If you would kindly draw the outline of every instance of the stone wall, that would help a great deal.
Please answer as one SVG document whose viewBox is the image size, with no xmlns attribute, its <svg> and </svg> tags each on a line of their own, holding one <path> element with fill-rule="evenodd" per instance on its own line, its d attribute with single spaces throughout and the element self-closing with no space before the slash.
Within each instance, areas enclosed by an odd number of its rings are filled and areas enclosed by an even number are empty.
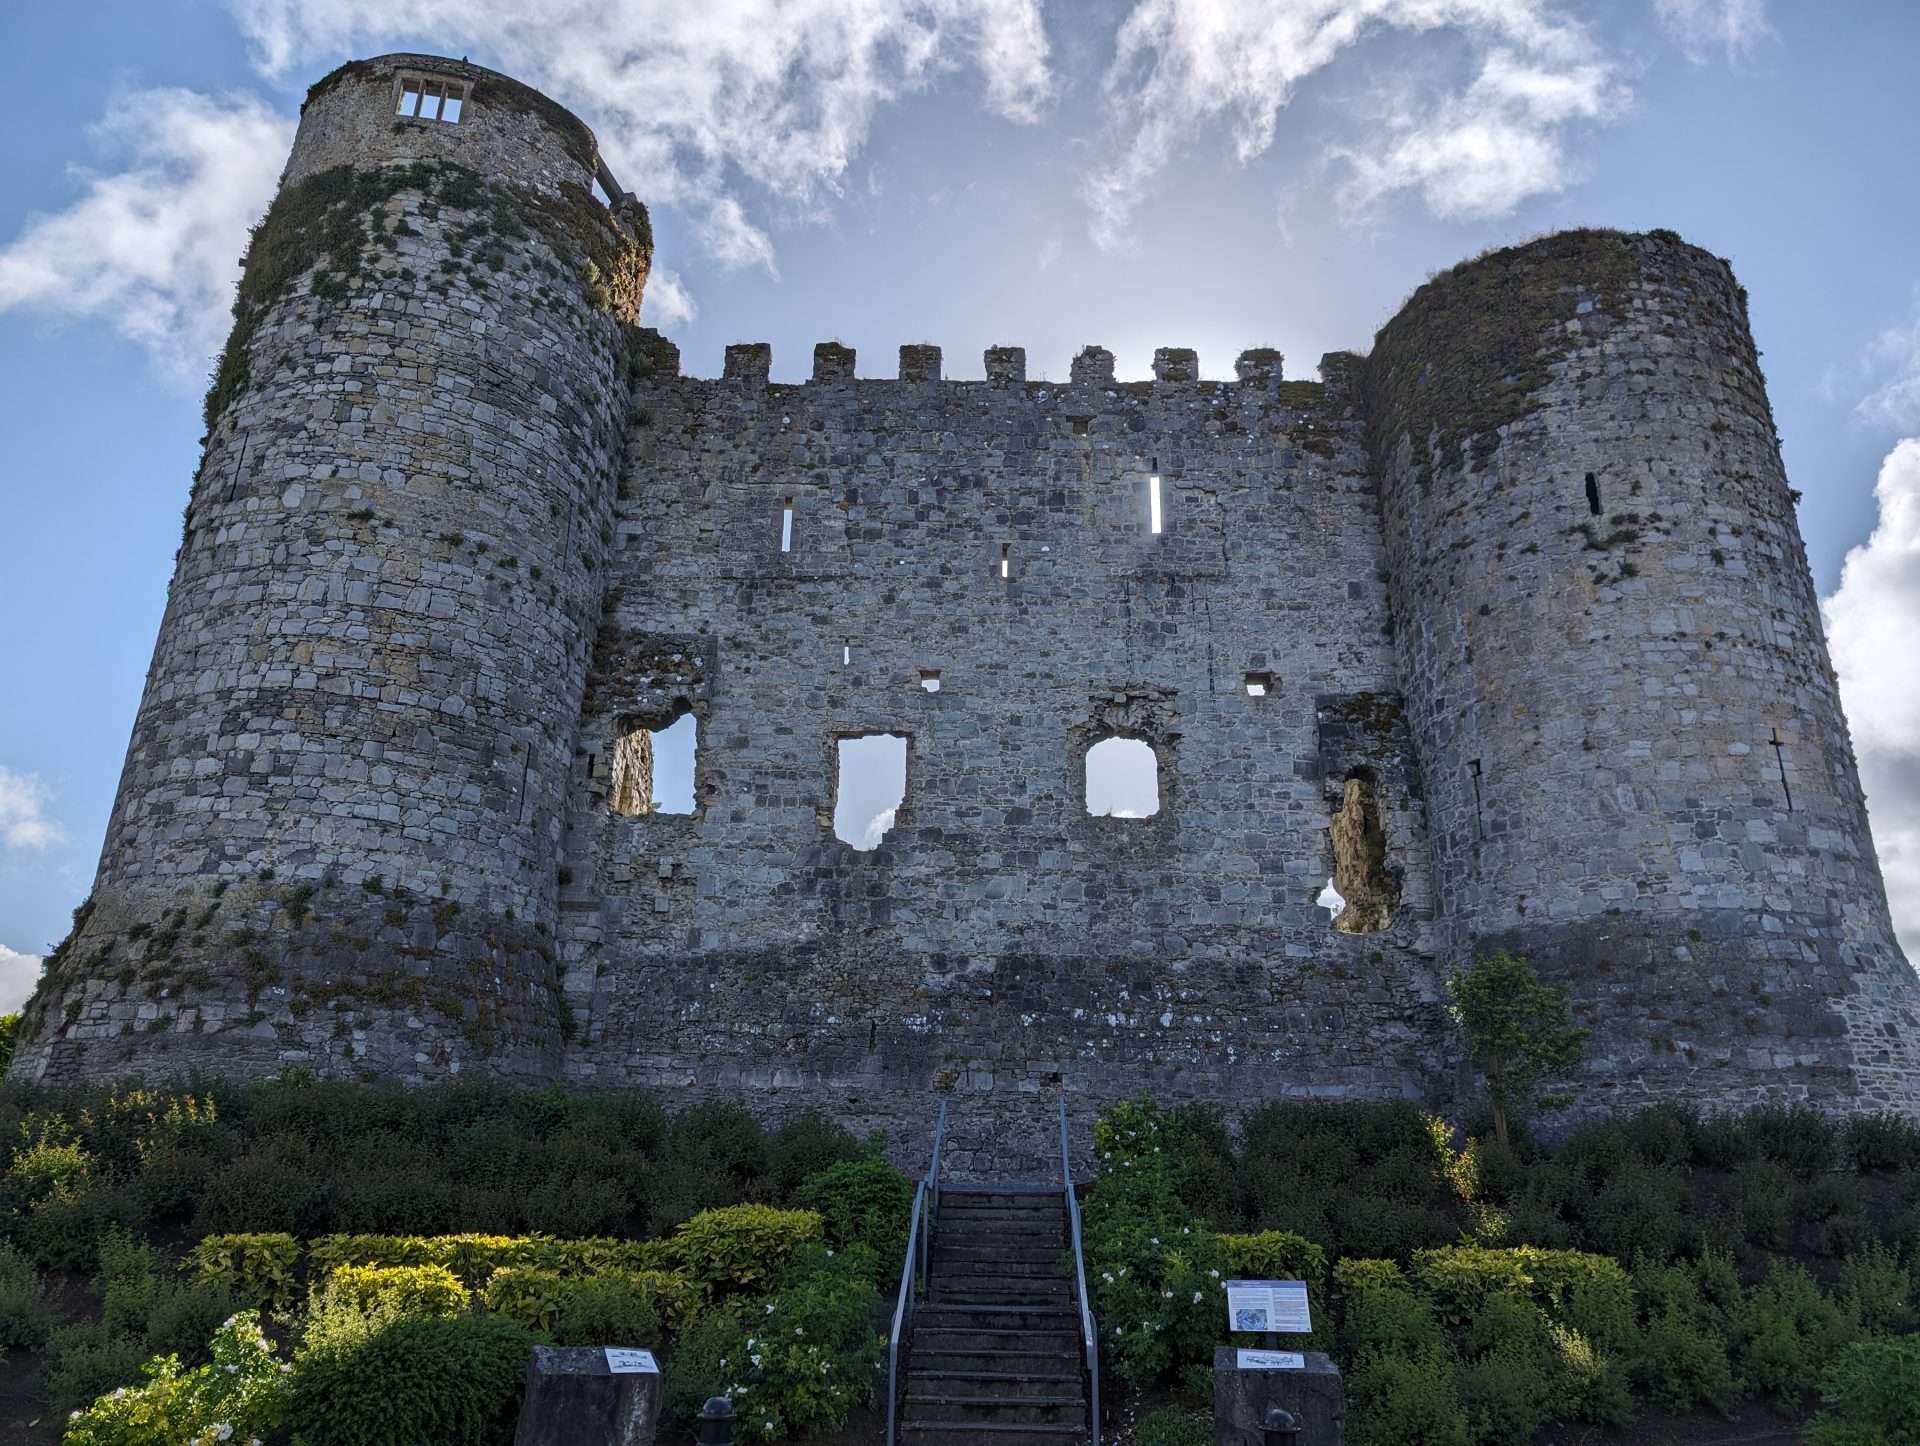
<svg viewBox="0 0 1920 1446">
<path fill-rule="evenodd" d="M 1830 1109 L 1915 1104 L 1920 1065 L 1913 973 L 1897 949 L 1741 290 L 1726 264 L 1670 235 L 1570 232 L 1466 264 L 1428 284 L 1379 335 L 1370 363 L 1398 650 L 1429 800 L 1441 941 L 1453 957 L 1500 946 L 1524 952 L 1574 991 L 1594 1036 L 1580 1089 L 1585 1106 L 1630 1105 L 1679 1095 L 1714 1107 L 1812 1097 Z M 1489 309 L 1503 314 L 1505 331 L 1478 328 Z"/>
<path fill-rule="evenodd" d="M 1419 791 L 1397 698 L 1377 511 L 1356 410 L 1318 383 L 1282 383 L 1276 356 L 1248 364 L 1249 381 L 1114 383 L 1105 353 L 1083 356 L 1075 385 L 1025 382 L 1006 351 L 988 383 L 940 382 L 937 351 L 903 347 L 900 380 L 856 379 L 846 350 L 823 346 L 813 382 L 770 386 L 766 348 L 737 348 L 722 381 L 679 378 L 670 356 L 636 387 L 610 597 L 580 738 L 560 909 L 568 999 L 585 1032 L 566 1060 L 571 1080 L 696 1095 L 748 1091 L 768 1110 L 821 1105 L 855 1122 L 924 1133 L 940 1091 L 957 1092 L 958 1164 L 1008 1162 L 1033 1134 L 1042 1153 L 1059 1087 L 1086 1105 L 1150 1088 L 1168 1098 L 1249 1101 L 1282 1095 L 1383 1096 L 1431 1093 L 1447 1057 L 1427 927 L 1430 899 Z M 1387 933 L 1339 934 L 1314 902 L 1332 870 L 1328 830 L 1350 768 L 1374 764 L 1401 901 Z M 630 719 L 662 722 L 684 706 L 700 721 L 696 815 L 625 817 L 610 807 L 610 754 Z M 883 730 L 908 738 L 907 793 L 890 833 L 869 853 L 840 842 L 831 831 L 836 739 Z M 1088 816 L 1084 752 L 1109 734 L 1145 739 L 1159 755 L 1160 812 L 1145 820 Z M 1162 477 L 1164 532 L 1150 532 L 1147 488 Z M 1166 352 L 1161 374 L 1193 376 L 1192 353 Z M 793 550 L 780 551 L 782 510 L 792 501 Z"/>
<path fill-rule="evenodd" d="M 591 198 L 591 133 L 555 122 L 502 76 L 412 55 L 347 66 L 308 100 L 280 196 L 254 237 L 164 620 L 106 839 L 90 914 L 35 1002 L 16 1071 L 39 1078 L 178 1064 L 255 1069 L 289 1062 L 413 1079 L 438 1078 L 477 1058 L 514 1077 L 550 1078 L 564 1034 L 552 968 L 554 865 L 564 788 L 609 550 L 628 361 L 624 338 L 645 272 L 644 217 L 609 214 Z M 424 66 L 474 85 L 458 125 L 394 116 L 395 78 Z M 290 924 L 281 890 L 308 890 Z M 219 917 L 204 928 L 177 927 L 211 907 Z"/>
</svg>

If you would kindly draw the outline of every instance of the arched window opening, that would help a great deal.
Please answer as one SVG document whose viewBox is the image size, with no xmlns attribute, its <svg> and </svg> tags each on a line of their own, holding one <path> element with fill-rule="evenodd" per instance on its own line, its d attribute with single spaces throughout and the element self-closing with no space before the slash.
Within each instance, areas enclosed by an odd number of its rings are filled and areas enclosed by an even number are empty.
<svg viewBox="0 0 1920 1446">
<path fill-rule="evenodd" d="M 1153 749 L 1141 739 L 1113 736 L 1101 740 L 1088 749 L 1085 760 L 1086 808 L 1091 816 L 1135 819 L 1151 817 L 1159 811 L 1159 761 Z"/>
<path fill-rule="evenodd" d="M 837 743 L 833 825 L 835 837 L 858 851 L 876 849 L 895 824 L 898 808 L 905 802 L 907 739 L 897 734 L 873 734 L 839 739 Z"/>
<path fill-rule="evenodd" d="M 668 725 L 654 729 L 637 720 L 628 720 L 616 736 L 610 754 L 611 781 L 609 805 L 614 813 L 634 818 L 657 814 L 690 815 L 696 811 L 694 782 L 697 759 L 698 723 L 691 709 L 682 708 Z"/>
<path fill-rule="evenodd" d="M 1361 765 L 1349 771 L 1343 785 L 1340 805 L 1329 826 L 1334 866 L 1332 878 L 1315 903 L 1330 910 L 1332 928 L 1345 933 L 1374 933 L 1389 929 L 1398 899 L 1398 883 L 1387 866 L 1387 842 L 1378 804 L 1376 779 L 1371 769 Z"/>
</svg>

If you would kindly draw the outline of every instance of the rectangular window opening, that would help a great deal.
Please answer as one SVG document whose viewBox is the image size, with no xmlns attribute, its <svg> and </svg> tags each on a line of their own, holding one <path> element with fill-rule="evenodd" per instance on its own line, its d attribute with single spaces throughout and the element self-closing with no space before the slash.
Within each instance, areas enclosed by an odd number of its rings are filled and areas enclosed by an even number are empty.
<svg viewBox="0 0 1920 1446">
<path fill-rule="evenodd" d="M 784 553 L 791 552 L 794 520 L 794 500 L 790 498 L 783 502 L 780 551 Z"/>
<path fill-rule="evenodd" d="M 919 685 L 925 692 L 936 693 L 941 690 L 941 674 L 939 669 L 922 669 L 919 673 Z"/>
<path fill-rule="evenodd" d="M 843 644 L 843 666 L 850 665 L 851 659 L 851 650 L 850 643 Z"/>
<path fill-rule="evenodd" d="M 999 575 L 1002 580 L 1010 578 L 1010 544 L 1003 543 L 1000 550 L 999 569 Z"/>
<path fill-rule="evenodd" d="M 463 104 L 463 95 L 450 88 L 445 101 L 445 106 L 442 116 L 443 120 L 450 123 L 456 123 L 460 121 Z"/>
<path fill-rule="evenodd" d="M 1150 530 L 1153 535 L 1160 535 L 1162 531 L 1162 512 L 1161 479 L 1158 474 L 1149 477 L 1149 510 Z"/>
<path fill-rule="evenodd" d="M 405 81 L 402 86 L 397 111 L 399 115 L 412 117 L 418 114 L 421 96 L 420 84 L 415 81 Z"/>
<path fill-rule="evenodd" d="M 1244 675 L 1244 686 L 1246 694 L 1250 697 L 1259 698 L 1268 696 L 1272 689 L 1273 676 L 1270 672 L 1250 671 Z"/>
<path fill-rule="evenodd" d="M 426 118 L 436 120 L 441 119 L 446 87 L 441 83 L 433 82 L 423 86 L 422 115 Z"/>
<path fill-rule="evenodd" d="M 861 852 L 876 849 L 895 824 L 906 790 L 907 738 L 893 734 L 872 734 L 837 739 L 833 827 L 836 838 Z"/>
<path fill-rule="evenodd" d="M 695 715 L 687 710 L 660 728 L 638 720 L 627 720 L 616 736 L 610 756 L 611 768 L 609 806 L 614 813 L 629 817 L 644 817 L 658 814 L 687 815 L 695 813 L 695 777 L 698 743 L 698 725 Z"/>
<path fill-rule="evenodd" d="M 610 207 L 611 203 L 596 174 L 591 184 L 591 195 L 603 205 Z"/>
</svg>

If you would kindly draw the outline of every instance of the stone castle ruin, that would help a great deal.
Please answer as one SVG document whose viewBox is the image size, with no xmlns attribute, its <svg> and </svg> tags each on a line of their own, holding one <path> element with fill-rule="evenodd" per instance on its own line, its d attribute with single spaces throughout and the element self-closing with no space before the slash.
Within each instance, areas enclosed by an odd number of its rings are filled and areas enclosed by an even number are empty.
<svg viewBox="0 0 1920 1446">
<path fill-rule="evenodd" d="M 773 384 L 766 345 L 730 346 L 720 379 L 682 377 L 673 345 L 637 324 L 652 250 L 647 220 L 571 113 L 504 75 L 435 56 L 393 55 L 345 65 L 312 88 L 278 198 L 252 238 L 164 619 L 93 892 L 30 1008 L 13 1074 L 49 1082 L 197 1068 L 425 1081 L 474 1076 L 701 1096 L 749 1092 L 774 1113 L 816 1106 L 854 1124 L 923 1129 L 938 1091 L 959 1094 L 957 1164 L 1011 1150 L 1064 1090 L 1078 1113 L 1133 1092 L 1240 1105 L 1279 1095 L 1466 1097 L 1443 979 L 1478 950 L 1524 951 L 1594 1031 L 1576 1087 L 1582 1109 L 1811 1099 L 1836 1110 L 1920 1105 L 1920 988 L 1896 944 L 1744 302 L 1727 264 L 1669 233 L 1567 232 L 1468 262 L 1422 286 L 1361 356 L 1327 355 L 1317 381 L 1286 380 L 1277 352 L 1243 353 L 1231 382 L 1201 380 L 1192 351 L 1160 350 L 1151 381 L 1116 381 L 1111 354 L 1088 347 L 1065 383 L 1028 380 L 1019 348 L 989 349 L 983 381 L 946 381 L 937 346 L 901 347 L 897 378 L 859 377 L 851 349 L 821 344 L 806 384 Z M 905 789 L 876 847 L 854 847 L 832 829 L 844 741 L 897 738 Z M 1113 738 L 1150 748 L 1158 809 L 1138 818 L 1089 813 L 1088 753 Z M 697 741 L 690 813 L 654 808 L 660 734 L 691 715 Z"/>
</svg>

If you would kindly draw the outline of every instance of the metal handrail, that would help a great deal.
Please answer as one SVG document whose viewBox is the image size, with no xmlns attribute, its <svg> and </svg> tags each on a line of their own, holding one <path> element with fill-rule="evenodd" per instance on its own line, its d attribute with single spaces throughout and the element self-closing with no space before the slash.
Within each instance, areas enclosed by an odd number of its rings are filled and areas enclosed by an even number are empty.
<svg viewBox="0 0 1920 1446">
<path fill-rule="evenodd" d="M 1060 1101 L 1059 1117 L 1062 1181 L 1074 1267 L 1090 1407 L 1090 1446 L 1100 1446 L 1100 1393 L 1097 1332 L 1086 1283 L 1081 1216 L 1071 1177 L 1069 1141 L 1066 1101 L 1063 1095 Z"/>
<path fill-rule="evenodd" d="M 902 1272 L 888 1343 L 888 1385 L 886 1431 L 886 1446 L 896 1446 L 900 1374 L 900 1348 L 903 1335 L 910 1336 L 917 1295 L 925 1290 L 928 1277 L 932 1234 L 936 1227 L 940 1190 L 940 1170 L 947 1111 L 946 1101 L 942 1101 L 937 1119 L 928 1174 L 916 1188 Z"/>
</svg>

